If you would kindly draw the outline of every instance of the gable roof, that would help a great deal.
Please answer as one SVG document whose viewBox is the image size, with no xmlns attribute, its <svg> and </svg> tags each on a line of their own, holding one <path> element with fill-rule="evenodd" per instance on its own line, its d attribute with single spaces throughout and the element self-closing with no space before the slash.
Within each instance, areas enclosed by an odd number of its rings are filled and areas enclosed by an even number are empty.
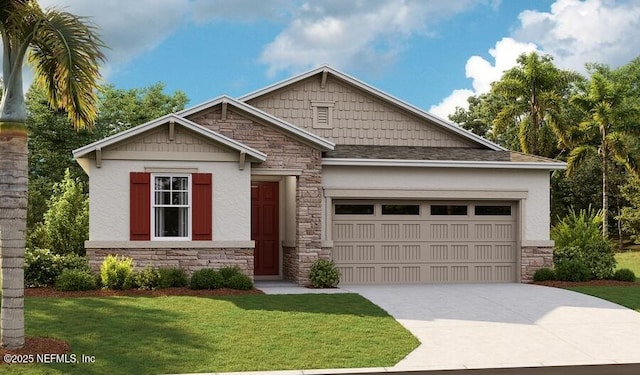
<svg viewBox="0 0 640 375">
<path fill-rule="evenodd" d="M 506 151 L 507 149 L 499 145 L 485 139 L 448 121 L 427 112 L 380 90 L 355 78 L 326 65 L 323 65 L 317 68 L 266 87 L 245 95 L 238 98 L 239 101 L 245 102 L 267 94 L 311 77 L 317 75 L 322 74 L 324 80 L 330 75 L 335 78 L 354 86 L 363 91 L 383 101 L 400 108 L 412 114 L 446 130 L 458 135 L 475 143 L 496 151 Z"/>
<path fill-rule="evenodd" d="M 159 118 L 95 142 L 77 149 L 73 151 L 74 158 L 77 159 L 87 155 L 92 152 L 123 141 L 163 125 L 173 122 L 182 126 L 214 142 L 220 143 L 239 152 L 243 152 L 259 161 L 266 161 L 267 155 L 243 144 L 218 133 L 203 127 L 189 120 L 173 114 L 169 114 Z"/>
<path fill-rule="evenodd" d="M 190 108 L 177 112 L 176 115 L 186 117 L 211 108 L 220 104 L 226 103 L 247 114 L 274 126 L 279 129 L 284 131 L 297 138 L 308 142 L 325 151 L 334 149 L 335 144 L 332 142 L 291 124 L 263 111 L 243 102 L 225 95 L 223 95 Z"/>
</svg>

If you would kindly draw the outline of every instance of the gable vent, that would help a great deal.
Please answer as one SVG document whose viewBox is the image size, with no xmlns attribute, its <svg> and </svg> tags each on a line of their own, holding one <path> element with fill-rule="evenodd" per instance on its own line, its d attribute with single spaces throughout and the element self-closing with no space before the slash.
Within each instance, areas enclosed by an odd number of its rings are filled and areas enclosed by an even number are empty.
<svg viewBox="0 0 640 375">
<path fill-rule="evenodd" d="M 332 128 L 332 119 L 334 103 L 332 102 L 326 102 L 313 102 L 311 103 L 313 110 L 313 128 Z"/>
<path fill-rule="evenodd" d="M 318 107 L 317 112 L 317 124 L 321 126 L 325 126 L 329 124 L 329 108 L 327 107 Z"/>
</svg>

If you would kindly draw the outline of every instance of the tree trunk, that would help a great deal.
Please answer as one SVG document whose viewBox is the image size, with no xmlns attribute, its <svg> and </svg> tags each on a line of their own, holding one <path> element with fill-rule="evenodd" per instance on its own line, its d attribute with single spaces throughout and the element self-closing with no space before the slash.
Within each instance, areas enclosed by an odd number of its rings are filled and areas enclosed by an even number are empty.
<svg viewBox="0 0 640 375">
<path fill-rule="evenodd" d="M 602 234 L 603 238 L 608 238 L 608 212 L 609 208 L 608 201 L 608 196 L 607 192 L 608 188 L 607 169 L 607 156 L 605 152 L 603 152 L 601 158 L 602 156 L 602 187 L 603 191 L 602 200 L 603 221 L 602 226 Z"/>
<path fill-rule="evenodd" d="M 0 317 L 0 344 L 7 349 L 21 348 L 24 344 L 24 271 L 23 267 L 25 247 L 28 175 L 27 158 L 27 134 L 24 122 L 0 122 L 0 259 L 2 290 L 2 303 Z"/>
</svg>

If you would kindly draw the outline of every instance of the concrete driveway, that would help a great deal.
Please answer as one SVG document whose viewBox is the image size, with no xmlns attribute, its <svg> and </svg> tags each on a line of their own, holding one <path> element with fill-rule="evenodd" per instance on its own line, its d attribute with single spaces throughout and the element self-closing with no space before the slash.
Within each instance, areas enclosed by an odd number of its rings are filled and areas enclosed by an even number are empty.
<svg viewBox="0 0 640 375">
<path fill-rule="evenodd" d="M 446 285 L 342 286 L 341 290 L 359 293 L 387 311 L 420 340 L 421 345 L 390 370 L 422 370 L 577 365 L 625 363 L 640 363 L 640 313 L 600 299 L 561 289 L 523 284 L 484 284 L 480 285 Z"/>
</svg>

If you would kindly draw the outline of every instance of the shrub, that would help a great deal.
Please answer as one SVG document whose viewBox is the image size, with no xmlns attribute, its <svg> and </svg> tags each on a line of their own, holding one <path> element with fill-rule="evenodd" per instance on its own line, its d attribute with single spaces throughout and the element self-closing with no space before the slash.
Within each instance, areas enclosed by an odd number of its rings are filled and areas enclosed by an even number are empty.
<svg viewBox="0 0 640 375">
<path fill-rule="evenodd" d="M 25 285 L 28 287 L 43 287 L 53 285 L 61 271 L 59 267 L 59 256 L 54 254 L 49 249 L 27 249 L 25 252 L 24 264 L 25 274 Z"/>
<path fill-rule="evenodd" d="M 200 269 L 202 270 L 195 271 L 191 277 L 190 284 L 190 289 L 218 289 L 224 287 L 224 281 L 223 277 L 220 272 L 213 269 Z"/>
<path fill-rule="evenodd" d="M 559 222 L 551 229 L 551 237 L 555 242 L 556 248 L 564 248 L 576 246 L 582 248 L 588 244 L 598 242 L 603 240 L 602 233 L 602 212 L 590 209 L 577 211 L 570 209 L 568 215 L 562 218 L 559 218 Z"/>
<path fill-rule="evenodd" d="M 310 271 L 309 276 L 311 284 L 315 288 L 333 288 L 337 286 L 339 282 L 340 278 L 340 272 L 336 267 L 334 262 L 329 260 L 321 259 L 317 259 L 313 264 Z"/>
<path fill-rule="evenodd" d="M 591 279 L 606 279 L 612 277 L 616 264 L 613 245 L 607 240 L 600 238 L 599 240 L 582 246 L 583 247 L 574 246 L 563 248 L 556 248 L 554 251 L 554 264 L 556 268 L 561 264 L 567 261 L 576 260 L 585 264 L 589 271 Z"/>
<path fill-rule="evenodd" d="M 80 291 L 93 290 L 97 288 L 95 276 L 87 270 L 73 269 L 65 269 L 57 278 L 55 284 L 56 289 L 66 291 Z"/>
<path fill-rule="evenodd" d="M 62 254 L 75 253 L 81 255 L 85 255 L 84 241 L 88 239 L 89 219 L 88 198 L 84 191 L 84 184 L 78 179 L 73 179 L 68 168 L 62 181 L 54 184 L 53 193 L 48 203 L 48 209 L 44 215 L 44 220 L 41 226 L 36 227 L 30 236 L 30 242 L 39 246 L 48 246 L 55 254 Z"/>
<path fill-rule="evenodd" d="M 160 274 L 158 270 L 148 266 L 138 272 L 134 273 L 133 281 L 134 281 L 136 287 L 143 290 L 154 290 L 158 288 L 160 283 Z"/>
<path fill-rule="evenodd" d="M 580 282 L 587 281 L 591 280 L 591 273 L 588 267 L 583 260 L 579 259 L 573 259 L 569 260 L 566 260 L 559 263 L 555 266 L 555 272 L 557 280 L 564 281 Z"/>
<path fill-rule="evenodd" d="M 81 256 L 74 253 L 71 253 L 60 256 L 60 266 L 63 270 L 66 269 L 71 269 L 84 271 L 91 272 L 91 268 L 90 267 L 87 259 L 85 256 Z"/>
<path fill-rule="evenodd" d="M 613 276 L 614 279 L 619 281 L 634 282 L 636 281 L 636 276 L 635 274 L 632 270 L 625 268 L 616 271 Z"/>
<path fill-rule="evenodd" d="M 27 249 L 25 252 L 25 261 L 24 265 L 25 275 L 25 287 L 40 287 L 53 286 L 58 276 L 66 269 L 76 269 L 91 272 L 86 258 L 75 254 L 71 254 L 61 255 L 55 254 L 48 249 Z"/>
<path fill-rule="evenodd" d="M 237 266 L 227 266 L 223 267 L 218 270 L 222 276 L 225 281 L 225 286 L 232 277 L 237 275 L 241 275 L 242 273 L 239 267 Z"/>
<path fill-rule="evenodd" d="M 537 282 L 544 281 L 548 281 L 555 280 L 556 276 L 555 272 L 553 269 L 547 268 L 543 268 L 539 269 L 534 273 L 533 280 Z"/>
<path fill-rule="evenodd" d="M 184 270 L 180 268 L 158 268 L 159 275 L 159 279 L 158 288 L 183 287 L 188 286 L 189 282 L 188 276 Z"/>
<path fill-rule="evenodd" d="M 133 273 L 133 260 L 127 257 L 121 256 L 108 255 L 101 265 L 100 270 L 101 282 L 104 287 L 110 289 L 118 289 L 116 290 L 128 289 L 132 287 L 134 282 Z"/>
<path fill-rule="evenodd" d="M 249 290 L 253 288 L 253 283 L 251 279 L 247 275 L 241 274 L 235 274 L 226 281 L 226 285 L 228 288 L 240 290 Z"/>
</svg>

